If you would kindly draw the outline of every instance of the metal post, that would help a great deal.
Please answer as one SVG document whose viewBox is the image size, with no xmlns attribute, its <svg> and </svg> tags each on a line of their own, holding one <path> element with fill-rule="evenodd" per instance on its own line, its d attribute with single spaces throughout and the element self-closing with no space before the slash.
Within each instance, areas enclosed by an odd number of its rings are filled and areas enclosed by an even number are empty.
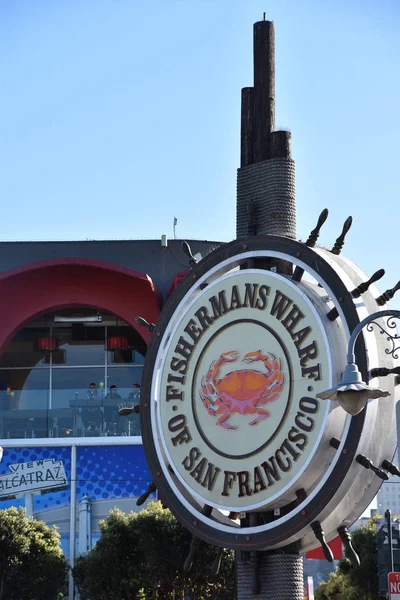
<svg viewBox="0 0 400 600">
<path fill-rule="evenodd" d="M 30 492 L 28 492 L 24 494 L 25 504 L 26 513 L 28 517 L 32 517 L 34 516 L 33 499 L 33 494 Z"/>
<path fill-rule="evenodd" d="M 385 512 L 385 516 L 387 521 L 388 535 L 389 552 L 390 564 L 390 572 L 394 572 L 394 561 L 393 554 L 392 533 L 392 525 L 391 512 L 388 508 Z"/>
<path fill-rule="evenodd" d="M 74 600 L 75 595 L 73 575 L 72 574 L 72 569 L 74 566 L 75 561 L 76 537 L 76 489 L 77 485 L 76 476 L 76 469 L 77 449 L 74 444 L 71 448 L 71 477 L 70 510 L 70 549 L 69 562 L 70 566 L 69 577 L 69 600 Z"/>
</svg>

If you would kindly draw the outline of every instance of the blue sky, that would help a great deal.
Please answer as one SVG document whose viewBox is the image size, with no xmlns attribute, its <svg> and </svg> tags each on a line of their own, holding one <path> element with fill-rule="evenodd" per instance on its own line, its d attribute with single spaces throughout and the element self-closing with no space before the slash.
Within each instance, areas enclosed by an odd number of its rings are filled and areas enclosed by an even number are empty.
<svg viewBox="0 0 400 600">
<path fill-rule="evenodd" d="M 178 217 L 177 237 L 222 240 L 234 239 L 236 170 L 239 165 L 240 88 L 252 84 L 252 25 L 265 12 L 276 23 L 276 125 L 292 130 L 297 175 L 298 237 L 305 239 L 324 206 L 330 208 L 330 217 L 323 230 L 320 242 L 329 246 L 335 240 L 347 215 L 352 214 L 355 219 L 344 252 L 370 274 L 383 266 L 388 272 L 380 287 L 392 287 L 400 275 L 394 226 L 398 216 L 398 141 L 400 130 L 399 24 L 400 4 L 397 0 L 153 0 L 57 0 L 2 0 L 0 7 L 0 196 L 2 200 L 1 240 L 158 238 L 164 233 L 171 237 L 174 216 Z"/>
</svg>

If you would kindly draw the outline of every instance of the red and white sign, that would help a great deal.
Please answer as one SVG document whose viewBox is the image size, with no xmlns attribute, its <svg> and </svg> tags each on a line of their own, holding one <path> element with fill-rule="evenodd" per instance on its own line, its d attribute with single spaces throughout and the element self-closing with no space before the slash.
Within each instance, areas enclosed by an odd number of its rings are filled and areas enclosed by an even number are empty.
<svg viewBox="0 0 400 600">
<path fill-rule="evenodd" d="M 332 552 L 334 560 L 341 560 L 343 557 L 343 551 L 342 542 L 340 536 L 339 536 L 330 541 L 328 545 Z M 306 553 L 306 559 L 326 560 L 321 546 L 315 549 Z"/>
<path fill-rule="evenodd" d="M 388 574 L 388 584 L 389 600 L 400 600 L 400 573 L 398 572 L 392 572 Z"/>
</svg>

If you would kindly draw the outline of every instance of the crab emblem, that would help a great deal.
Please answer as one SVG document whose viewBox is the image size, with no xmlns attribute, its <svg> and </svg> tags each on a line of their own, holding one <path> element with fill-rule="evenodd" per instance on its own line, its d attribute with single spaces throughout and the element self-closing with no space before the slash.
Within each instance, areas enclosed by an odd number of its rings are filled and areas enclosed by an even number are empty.
<svg viewBox="0 0 400 600">
<path fill-rule="evenodd" d="M 259 361 L 264 363 L 265 371 L 252 370 L 248 369 L 232 371 L 220 378 L 218 377 L 221 366 L 228 362 L 238 361 L 239 353 L 233 350 L 222 354 L 219 359 L 213 362 L 201 382 L 200 397 L 208 413 L 214 417 L 218 417 L 216 425 L 228 430 L 235 430 L 239 428 L 229 424 L 228 419 L 232 414 L 237 413 L 241 415 L 256 414 L 256 418 L 249 423 L 250 427 L 269 417 L 269 412 L 262 406 L 267 403 L 276 400 L 282 392 L 284 384 L 284 376 L 281 366 L 281 361 L 272 354 L 262 354 L 261 350 L 247 353 L 241 361 L 249 364 Z"/>
</svg>

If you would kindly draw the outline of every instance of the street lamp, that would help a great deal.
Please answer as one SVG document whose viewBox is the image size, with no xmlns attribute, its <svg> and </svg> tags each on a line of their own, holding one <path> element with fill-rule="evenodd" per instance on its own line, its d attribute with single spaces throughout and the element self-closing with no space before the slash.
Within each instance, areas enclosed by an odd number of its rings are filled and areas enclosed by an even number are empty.
<svg viewBox="0 0 400 600">
<path fill-rule="evenodd" d="M 393 335 L 382 327 L 375 319 L 387 316 L 394 318 L 400 318 L 400 311 L 396 310 L 384 310 L 370 315 L 360 322 L 355 328 L 351 335 L 348 343 L 347 364 L 343 373 L 340 384 L 324 392 L 317 394 L 317 397 L 323 400 L 337 400 L 340 405 L 345 411 L 354 416 L 363 410 L 369 399 L 389 396 L 389 392 L 376 388 L 369 387 L 363 380 L 361 374 L 355 361 L 354 349 L 357 338 L 362 329 L 367 326 L 368 331 L 372 331 L 372 325 L 374 324 L 378 326 L 383 334 L 387 335 L 387 340 L 392 343 L 392 350 L 386 350 L 386 354 L 392 354 L 394 358 L 398 358 L 395 352 L 400 348 L 395 346 L 396 341 L 400 341 L 400 336 L 396 333 Z M 395 323 L 388 319 L 387 324 L 387 329 L 395 329 Z"/>
</svg>

